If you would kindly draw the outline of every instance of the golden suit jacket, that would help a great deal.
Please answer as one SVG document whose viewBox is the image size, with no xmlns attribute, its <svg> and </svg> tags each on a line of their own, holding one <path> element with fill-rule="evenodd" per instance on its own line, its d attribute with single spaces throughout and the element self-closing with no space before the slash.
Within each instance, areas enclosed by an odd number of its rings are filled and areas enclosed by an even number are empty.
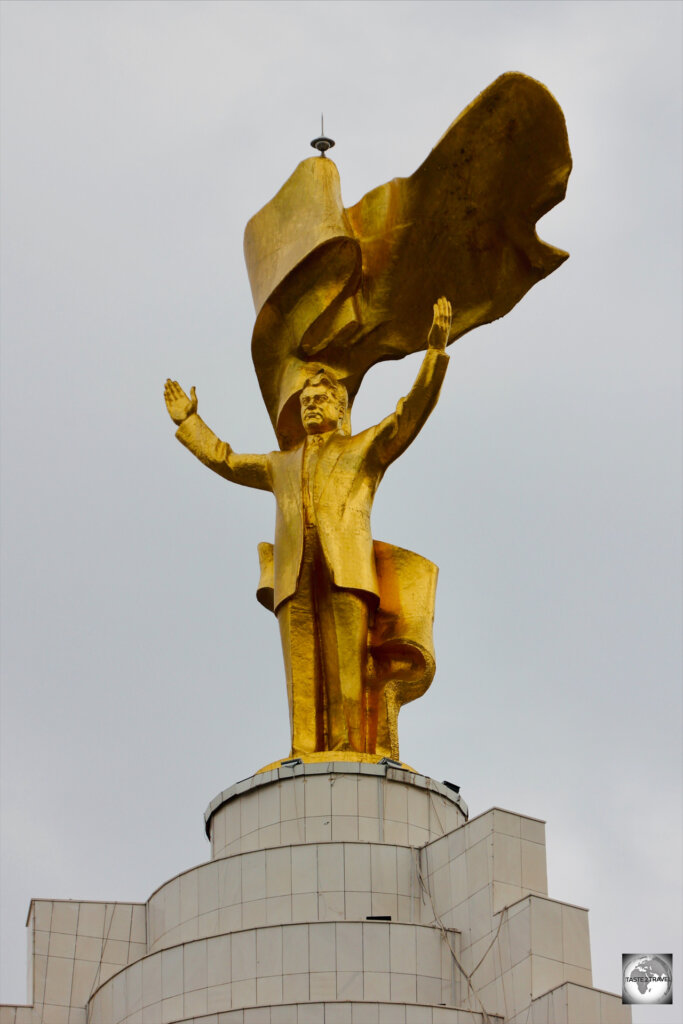
<svg viewBox="0 0 683 1024">
<path fill-rule="evenodd" d="M 422 427 L 436 403 L 449 360 L 448 353 L 428 348 L 415 382 L 409 394 L 399 401 L 396 410 L 379 424 L 351 437 L 335 430 L 327 436 L 315 460 L 311 487 L 315 519 L 325 560 L 334 583 L 339 587 L 360 590 L 380 598 L 370 524 L 371 509 L 375 493 L 386 469 L 410 444 Z M 208 467 L 230 481 L 273 492 L 277 505 L 274 551 L 274 609 L 295 592 L 303 553 L 304 523 L 302 480 L 304 444 L 293 450 L 257 455 L 236 454 L 195 413 L 182 423 L 176 433 L 177 438 Z"/>
</svg>

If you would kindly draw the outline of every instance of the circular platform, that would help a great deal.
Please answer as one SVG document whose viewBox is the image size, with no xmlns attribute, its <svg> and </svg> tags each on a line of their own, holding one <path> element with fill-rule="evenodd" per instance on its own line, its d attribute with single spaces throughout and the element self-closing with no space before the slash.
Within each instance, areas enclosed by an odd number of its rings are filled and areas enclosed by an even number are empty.
<svg viewBox="0 0 683 1024">
<path fill-rule="evenodd" d="M 206 832 L 211 841 L 213 859 L 281 845 L 333 841 L 358 841 L 420 846 L 464 824 L 468 818 L 468 807 L 456 790 L 387 759 L 374 763 L 354 761 L 332 761 L 309 763 L 294 759 L 258 773 L 223 791 L 211 803 L 204 814 Z"/>
</svg>

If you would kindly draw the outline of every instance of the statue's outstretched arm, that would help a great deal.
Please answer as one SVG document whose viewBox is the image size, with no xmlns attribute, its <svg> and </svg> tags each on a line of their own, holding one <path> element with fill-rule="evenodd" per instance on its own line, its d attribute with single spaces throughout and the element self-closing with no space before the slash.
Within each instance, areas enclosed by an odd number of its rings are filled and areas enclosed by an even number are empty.
<svg viewBox="0 0 683 1024">
<path fill-rule="evenodd" d="M 166 380 L 164 396 L 169 414 L 178 427 L 175 437 L 205 465 L 226 479 L 239 484 L 265 490 L 272 490 L 268 459 L 266 455 L 236 454 L 227 443 L 219 439 L 197 414 L 198 403 L 194 386 L 189 398 L 176 381 Z"/>
<path fill-rule="evenodd" d="M 386 466 L 396 459 L 410 444 L 418 434 L 437 402 L 449 359 L 445 350 L 449 334 L 452 315 L 451 306 L 447 299 L 441 298 L 434 305 L 433 323 L 429 333 L 427 351 L 414 384 L 408 395 L 400 400 L 394 413 L 381 422 L 377 428 L 375 447 L 381 462 Z"/>
</svg>

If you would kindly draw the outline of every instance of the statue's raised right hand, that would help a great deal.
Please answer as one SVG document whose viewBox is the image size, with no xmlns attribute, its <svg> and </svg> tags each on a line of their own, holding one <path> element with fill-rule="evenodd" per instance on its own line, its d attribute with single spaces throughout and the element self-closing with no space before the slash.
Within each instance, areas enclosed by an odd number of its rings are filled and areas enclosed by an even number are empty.
<svg viewBox="0 0 683 1024">
<path fill-rule="evenodd" d="M 198 402 L 194 385 L 191 389 L 190 397 L 189 398 L 177 382 L 167 379 L 164 390 L 164 397 L 167 409 L 171 418 L 176 425 L 179 425 L 191 415 L 197 412 Z"/>
</svg>

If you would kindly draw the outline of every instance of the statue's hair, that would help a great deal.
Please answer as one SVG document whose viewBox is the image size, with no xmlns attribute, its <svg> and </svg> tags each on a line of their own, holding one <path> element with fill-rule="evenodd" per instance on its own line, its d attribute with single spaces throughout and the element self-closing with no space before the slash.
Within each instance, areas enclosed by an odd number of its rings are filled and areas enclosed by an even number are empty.
<svg viewBox="0 0 683 1024">
<path fill-rule="evenodd" d="M 339 380 L 334 372 L 328 369 L 321 367 L 305 380 L 303 386 L 302 391 L 309 386 L 325 386 L 336 398 L 343 412 L 346 411 L 348 404 L 348 393 L 344 384 Z"/>
</svg>

